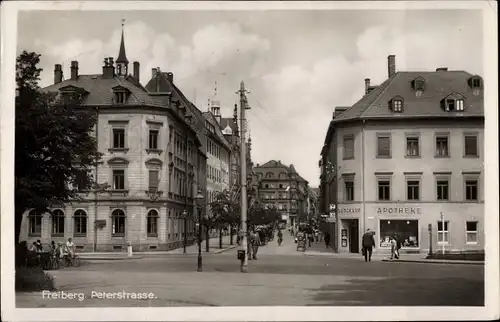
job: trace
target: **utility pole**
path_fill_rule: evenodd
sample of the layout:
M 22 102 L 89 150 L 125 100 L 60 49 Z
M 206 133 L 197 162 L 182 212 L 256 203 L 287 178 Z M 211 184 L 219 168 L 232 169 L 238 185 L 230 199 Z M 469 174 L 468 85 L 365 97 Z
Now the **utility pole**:
M 241 227 L 243 235 L 242 237 L 241 248 L 245 255 L 243 260 L 241 260 L 241 272 L 247 272 L 248 264 L 248 256 L 247 249 L 248 251 L 247 220 L 247 196 L 246 151 L 246 141 L 245 143 L 246 125 L 245 110 L 248 109 L 247 104 L 246 91 L 244 86 L 244 82 L 241 80 L 240 86 L 240 90 L 235 93 L 240 95 L 240 115 L 241 121 L 240 137 L 241 167 Z

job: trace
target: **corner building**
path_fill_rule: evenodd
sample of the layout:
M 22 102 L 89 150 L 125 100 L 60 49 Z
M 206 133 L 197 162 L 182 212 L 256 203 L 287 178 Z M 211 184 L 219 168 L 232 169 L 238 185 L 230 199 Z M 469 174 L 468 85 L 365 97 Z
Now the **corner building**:
M 21 228 L 21 239 L 30 242 L 40 239 L 44 245 L 52 241 L 63 242 L 72 237 L 77 248 L 83 251 L 118 251 L 127 249 L 127 245 L 131 242 L 134 251 L 173 249 L 194 242 L 195 224 L 194 220 L 198 207 L 206 208 L 206 199 L 200 202 L 194 198 L 199 190 L 206 195 L 206 152 L 205 119 L 202 114 L 182 93 L 174 84 L 174 73 L 162 73 L 159 68 L 152 69 L 152 78 L 145 87 L 139 83 L 140 62 L 133 62 L 133 74 L 129 73 L 129 62 L 126 56 L 123 32 L 118 59 L 106 58 L 101 73 L 90 75 L 79 75 L 77 61 L 72 61 L 70 78 L 64 79 L 61 65 L 55 65 L 54 84 L 43 89 L 63 96 L 69 93 L 80 92 L 84 97 L 82 107 L 97 113 L 96 134 L 98 149 L 103 155 L 101 162 L 92 172 L 97 183 L 110 185 L 109 189 L 97 193 L 93 191 L 81 191 L 81 199 L 62 205 L 52 205 L 52 214 L 27 211 Z
M 401 237 L 403 252 L 428 252 L 431 240 L 433 250 L 460 251 L 484 251 L 484 124 L 483 81 L 481 77 L 462 71 L 449 71 L 444 67 L 431 72 L 396 72 L 395 55 L 388 58 L 388 79 L 378 86 L 371 85 L 369 79 L 365 79 L 365 95 L 351 107 L 338 109 L 329 126 L 330 137 L 323 150 L 322 161 L 324 182 L 323 206 L 337 203 L 337 242 L 339 252 L 360 252 L 362 233 L 368 229 L 375 231 L 376 251 L 390 251 L 389 237 L 395 233 Z M 331 181 L 329 193 L 326 188 Z

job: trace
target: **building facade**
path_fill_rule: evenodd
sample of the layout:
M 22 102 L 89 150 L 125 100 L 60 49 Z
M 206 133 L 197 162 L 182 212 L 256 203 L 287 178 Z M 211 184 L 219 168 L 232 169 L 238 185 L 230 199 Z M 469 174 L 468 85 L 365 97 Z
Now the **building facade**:
M 297 226 L 299 222 L 307 220 L 308 210 L 308 182 L 298 174 L 293 165 L 287 166 L 280 162 L 282 161 L 271 160 L 262 165 L 257 164 L 254 168 L 255 177 L 257 181 L 257 194 L 259 202 L 266 206 L 275 208 L 282 213 L 282 220 L 287 222 L 287 226 Z
M 331 122 L 322 155 L 322 211 L 328 212 L 333 208 L 338 227 L 336 239 L 339 252 L 360 252 L 362 233 L 368 229 L 375 231 L 376 251 L 389 251 L 389 237 L 396 233 L 401 240 L 404 252 L 427 252 L 430 248 L 448 251 L 484 251 L 484 122 L 483 81 L 481 77 L 462 71 L 449 71 L 444 67 L 432 72 L 396 72 L 394 55 L 388 58 L 388 79 L 378 86 L 370 86 L 369 79 L 365 80 L 365 96 L 348 109 L 341 108 Z
M 123 31 L 118 58 L 106 58 L 101 73 L 92 75 L 79 75 L 77 61 L 71 63 L 71 77 L 63 80 L 62 65 L 55 65 L 54 84 L 43 90 L 59 93 L 63 97 L 68 93 L 80 93 L 84 95 L 83 107 L 96 111 L 98 120 L 95 130 L 99 152 L 103 153 L 102 162 L 93 170 L 95 181 L 100 184 L 108 184 L 110 188 L 99 191 L 82 191 L 81 199 L 62 205 L 54 205 L 51 215 L 27 210 L 21 230 L 21 239 L 30 242 L 39 239 L 44 243 L 62 242 L 72 237 L 77 248 L 83 251 L 114 251 L 125 250 L 130 242 L 134 251 L 155 250 L 165 250 L 180 247 L 186 242 L 190 244 L 194 241 L 195 226 L 194 220 L 200 201 L 203 210 L 206 197 L 203 201 L 195 200 L 198 190 L 206 194 L 206 153 L 204 127 L 203 121 L 200 127 L 201 112 L 185 98 L 181 91 L 173 85 L 173 74 L 154 69 L 151 79 L 145 87 L 139 83 L 139 62 L 133 62 L 133 76 L 129 72 L 129 62 L 126 56 Z

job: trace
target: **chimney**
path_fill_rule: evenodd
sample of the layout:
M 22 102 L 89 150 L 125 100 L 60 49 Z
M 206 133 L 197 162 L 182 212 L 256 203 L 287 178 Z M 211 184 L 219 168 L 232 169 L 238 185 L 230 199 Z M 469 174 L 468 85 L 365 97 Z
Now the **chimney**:
M 76 81 L 78 78 L 78 62 L 76 61 L 72 61 L 71 64 L 71 80 Z
M 437 72 L 444 71 L 448 71 L 448 68 L 446 67 L 439 67 L 441 68 L 437 68 L 436 71 Z
M 396 68 L 395 55 L 389 55 L 388 58 L 388 76 L 389 78 L 393 76 L 396 72 Z
M 152 68 L 152 77 L 151 75 L 152 78 L 156 77 L 157 69 L 156 68 Z
M 133 64 L 133 76 L 139 83 L 140 81 L 140 63 L 136 61 Z
M 60 64 L 55 64 L 54 73 L 54 84 L 58 84 L 58 83 L 62 82 L 63 73 L 62 69 L 62 65 Z
M 156 92 L 160 92 L 160 79 L 161 71 L 159 67 L 157 67 L 156 70 L 155 78 L 156 82 Z
M 371 79 L 367 78 L 365 80 L 365 95 L 369 93 L 370 84 L 370 80 Z
M 104 58 L 104 60 L 103 64 L 104 64 L 102 68 L 103 72 L 103 78 L 112 78 L 113 76 L 113 68 L 110 64 L 109 58 Z
M 173 83 L 173 74 L 172 72 L 168 72 L 167 74 L 167 78 L 170 83 Z

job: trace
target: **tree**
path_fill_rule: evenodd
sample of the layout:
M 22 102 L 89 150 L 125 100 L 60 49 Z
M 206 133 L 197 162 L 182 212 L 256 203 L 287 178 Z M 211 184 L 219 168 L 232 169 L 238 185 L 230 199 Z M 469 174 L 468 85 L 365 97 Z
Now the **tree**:
M 219 232 L 219 248 L 222 248 L 222 230 L 225 226 L 230 225 L 231 227 L 237 223 L 237 216 L 239 220 L 239 216 L 237 210 L 237 205 L 231 200 L 231 196 L 227 190 L 215 192 L 213 201 L 209 203 L 212 215 L 211 220 L 213 227 L 217 228 Z
M 49 93 L 41 90 L 38 84 L 42 69 L 38 67 L 41 55 L 34 52 L 23 51 L 17 59 L 16 64 L 16 74 L 17 92 L 15 104 L 16 113 L 15 126 L 15 242 L 19 241 L 23 213 L 31 208 L 41 212 L 50 212 L 50 207 L 56 204 L 66 203 L 73 199 L 80 198 L 79 190 L 101 190 L 100 186 L 93 181 L 91 170 L 99 162 L 101 155 L 97 150 L 97 140 L 91 135 L 96 123 L 96 114 L 92 111 L 81 107 L 85 94 L 76 92 L 62 97 L 54 93 Z
M 248 215 L 248 219 L 247 221 L 250 226 L 263 225 L 268 225 L 273 224 L 279 221 L 281 217 L 281 213 L 275 208 L 269 208 L 260 203 L 256 202 L 249 208 Z

